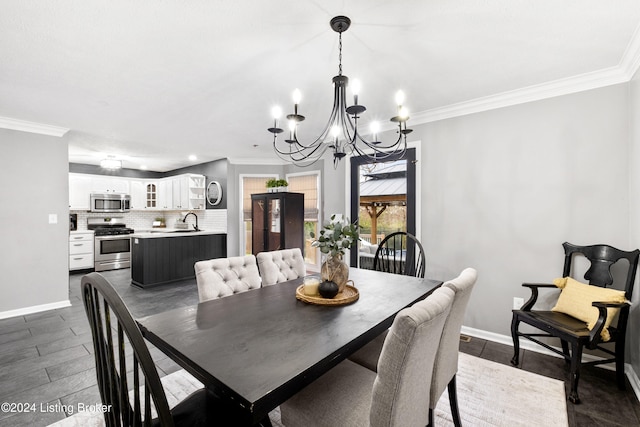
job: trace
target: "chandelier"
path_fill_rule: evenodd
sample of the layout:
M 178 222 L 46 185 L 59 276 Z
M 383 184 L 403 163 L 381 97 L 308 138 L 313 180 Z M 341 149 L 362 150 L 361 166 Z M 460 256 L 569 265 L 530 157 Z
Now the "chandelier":
M 407 128 L 408 110 L 403 106 L 404 96 L 402 90 L 396 94 L 397 114 L 389 120 L 397 125 L 397 139 L 391 143 L 382 143 L 378 138 L 380 124 L 374 121 L 370 123 L 369 139 L 365 139 L 358 127 L 359 116 L 366 111 L 365 106 L 358 103 L 359 81 L 354 79 L 352 83 L 353 105 L 348 106 L 346 92 L 349 81 L 348 77 L 342 74 L 342 33 L 348 29 L 351 23 L 347 16 L 337 16 L 330 20 L 330 27 L 339 34 L 339 60 L 338 75 L 333 77 L 334 97 L 332 110 L 328 121 L 321 133 L 313 142 L 303 143 L 298 138 L 298 127 L 306 118 L 298 113 L 301 94 L 297 88 L 293 94 L 294 112 L 286 116 L 288 123 L 288 138 L 282 142 L 278 140 L 278 135 L 286 131 L 278 126 L 282 111 L 278 105 L 271 110 L 275 125 L 267 130 L 273 134 L 274 150 L 280 158 L 299 166 L 308 166 L 319 160 L 327 150 L 331 150 L 335 169 L 341 159 L 350 154 L 369 157 L 372 161 L 381 161 L 392 156 L 402 157 L 406 151 L 406 135 L 413 131 Z

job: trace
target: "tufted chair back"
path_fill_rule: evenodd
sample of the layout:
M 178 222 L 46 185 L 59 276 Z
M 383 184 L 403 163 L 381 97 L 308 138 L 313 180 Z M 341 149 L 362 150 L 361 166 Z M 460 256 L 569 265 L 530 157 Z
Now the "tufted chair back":
M 261 287 L 261 279 L 259 274 L 255 256 L 253 255 L 223 258 L 200 261 L 196 262 L 194 266 L 200 302 L 215 299 Z
M 267 286 L 286 281 L 306 276 L 306 269 L 304 259 L 299 248 L 257 253 L 257 259 L 259 271 L 262 281 L 262 286 Z

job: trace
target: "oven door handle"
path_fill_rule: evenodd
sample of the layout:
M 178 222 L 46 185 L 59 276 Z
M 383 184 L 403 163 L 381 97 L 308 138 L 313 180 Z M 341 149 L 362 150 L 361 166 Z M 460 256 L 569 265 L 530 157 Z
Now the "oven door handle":
M 129 235 L 123 234 L 119 235 L 111 235 L 99 236 L 95 236 L 95 239 L 98 240 L 111 240 L 124 239 L 128 239 L 130 238 Z

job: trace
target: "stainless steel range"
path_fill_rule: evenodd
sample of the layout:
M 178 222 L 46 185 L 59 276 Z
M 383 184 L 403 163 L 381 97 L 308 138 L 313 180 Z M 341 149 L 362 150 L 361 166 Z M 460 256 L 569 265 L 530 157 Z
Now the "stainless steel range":
M 87 228 L 94 231 L 95 238 L 94 267 L 95 271 L 102 271 L 115 269 L 130 268 L 131 250 L 131 243 L 129 235 L 135 231 L 133 229 L 126 227 L 122 217 L 107 217 L 105 218 L 88 218 Z

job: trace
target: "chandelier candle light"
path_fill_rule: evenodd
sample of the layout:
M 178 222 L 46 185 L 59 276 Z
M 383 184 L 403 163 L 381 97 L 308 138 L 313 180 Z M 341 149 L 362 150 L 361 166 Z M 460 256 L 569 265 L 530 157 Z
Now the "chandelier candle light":
M 289 136 L 281 143 L 277 136 L 285 131 L 277 126 L 283 110 L 277 106 L 271 109 L 275 125 L 267 130 L 273 134 L 273 147 L 279 157 L 298 166 L 308 166 L 319 160 L 329 148 L 333 151 L 334 167 L 348 154 L 366 156 L 374 161 L 380 161 L 392 156 L 403 156 L 406 151 L 406 135 L 413 131 L 405 126 L 409 118 L 408 111 L 404 105 L 404 94 L 401 90 L 396 94 L 397 114 L 390 121 L 398 124 L 398 136 L 394 143 L 385 144 L 378 140 L 380 125 L 376 122 L 370 122 L 370 140 L 365 139 L 357 128 L 360 115 L 366 111 L 366 107 L 357 103 L 361 83 L 354 79 L 351 86 L 354 104 L 347 107 L 346 89 L 349 84 L 349 78 L 342 74 L 342 34 L 350 27 L 351 21 L 347 16 L 337 16 L 330 20 L 331 29 L 339 33 L 339 74 L 333 78 L 334 98 L 332 110 L 328 122 L 318 138 L 308 144 L 298 141 L 298 125 L 306 119 L 297 112 L 302 96 L 298 88 L 293 92 L 294 113 L 287 115 Z

